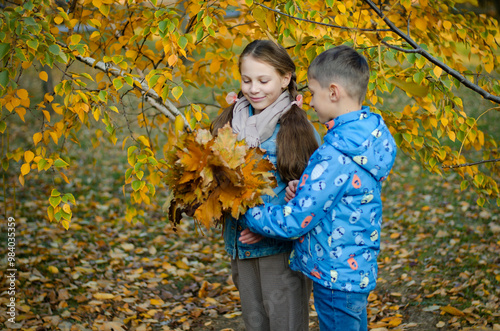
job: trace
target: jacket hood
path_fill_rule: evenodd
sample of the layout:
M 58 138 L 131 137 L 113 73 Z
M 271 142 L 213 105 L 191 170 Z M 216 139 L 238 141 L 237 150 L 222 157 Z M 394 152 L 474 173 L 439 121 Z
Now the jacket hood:
M 327 133 L 324 138 L 324 141 L 329 143 L 364 169 L 369 173 L 378 181 L 383 181 L 389 174 L 395 159 L 396 149 L 396 145 L 392 136 L 380 115 L 370 112 L 368 107 L 364 106 L 361 110 L 354 112 L 347 113 L 336 118 L 327 124 L 329 128 Z

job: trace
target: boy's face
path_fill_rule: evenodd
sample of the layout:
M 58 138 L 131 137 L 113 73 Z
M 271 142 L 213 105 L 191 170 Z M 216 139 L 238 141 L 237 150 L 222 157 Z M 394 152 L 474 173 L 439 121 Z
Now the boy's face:
M 333 113 L 335 105 L 332 103 L 330 89 L 322 87 L 318 81 L 314 79 L 309 79 L 309 89 L 312 95 L 310 106 L 317 112 L 318 118 L 321 123 L 325 123 L 331 120 L 335 117 Z

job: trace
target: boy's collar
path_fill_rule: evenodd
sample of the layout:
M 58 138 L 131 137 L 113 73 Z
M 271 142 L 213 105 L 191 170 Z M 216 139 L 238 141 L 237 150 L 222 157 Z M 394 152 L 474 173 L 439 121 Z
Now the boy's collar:
M 335 127 L 337 127 L 342 124 L 355 120 L 361 120 L 367 117 L 370 112 L 370 110 L 368 106 L 363 106 L 360 110 L 347 113 L 339 116 L 325 123 L 325 127 L 326 126 L 328 131 L 329 131 Z

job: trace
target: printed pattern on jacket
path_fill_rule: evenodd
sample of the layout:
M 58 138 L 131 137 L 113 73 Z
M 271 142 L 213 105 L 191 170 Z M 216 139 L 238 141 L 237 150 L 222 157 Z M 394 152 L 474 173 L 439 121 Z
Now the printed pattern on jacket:
M 367 106 L 360 110 L 343 115 L 330 122 L 328 131 L 324 138 L 324 143 L 310 158 L 309 163 L 300 180 L 295 198 L 285 205 L 280 206 L 268 204 L 250 209 L 245 215 L 247 224 L 252 231 L 276 238 L 288 238 L 295 239 L 290 261 L 291 269 L 302 271 L 313 280 L 328 288 L 337 290 L 367 293 L 375 287 L 377 276 L 377 258 L 380 248 L 380 235 L 382 219 L 381 185 L 390 172 L 396 156 L 396 146 L 393 138 L 380 115 L 370 112 Z

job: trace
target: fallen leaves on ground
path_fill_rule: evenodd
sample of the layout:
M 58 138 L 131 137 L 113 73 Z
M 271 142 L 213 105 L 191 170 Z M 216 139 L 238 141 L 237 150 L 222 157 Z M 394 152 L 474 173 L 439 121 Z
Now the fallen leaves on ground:
M 159 207 L 147 209 L 144 223 L 130 224 L 123 219 L 125 203 L 119 189 L 122 182 L 123 169 L 108 160 L 99 160 L 98 167 L 109 171 L 102 175 L 82 167 L 82 172 L 71 184 L 77 203 L 73 220 L 68 231 L 56 224 L 47 222 L 44 207 L 45 200 L 41 192 L 50 192 L 51 188 L 43 178 L 34 178 L 34 184 L 17 193 L 16 231 L 17 309 L 16 324 L 9 327 L 25 330 L 128 330 L 240 330 L 242 326 L 239 295 L 231 280 L 229 259 L 224 250 L 220 230 L 216 229 L 202 231 L 192 222 L 183 222 L 175 234 Z M 479 208 L 473 203 L 474 198 L 459 191 L 459 180 L 422 174 L 403 161 L 398 161 L 396 171 L 386 184 L 384 222 L 381 238 L 382 247 L 378 285 L 369 298 L 368 314 L 371 330 L 446 330 L 451 329 L 500 330 L 500 242 L 498 238 L 499 214 L 495 207 Z M 6 329 L 6 283 L 2 282 L 0 290 L 0 328 Z M 316 313 L 311 309 L 311 331 L 318 330 Z M 7 196 L 8 213 L 13 213 L 13 196 Z M 4 280 L 6 267 L 2 263 L 0 276 Z

